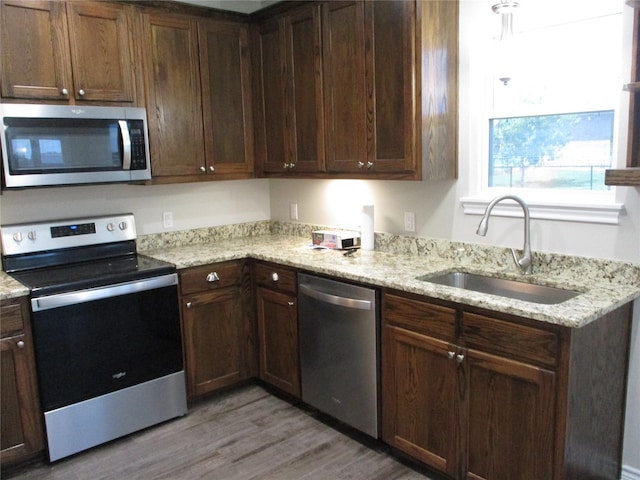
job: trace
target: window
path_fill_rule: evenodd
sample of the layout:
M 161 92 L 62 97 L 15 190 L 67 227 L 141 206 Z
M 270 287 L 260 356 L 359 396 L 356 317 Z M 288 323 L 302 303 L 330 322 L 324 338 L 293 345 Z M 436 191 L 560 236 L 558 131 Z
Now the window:
M 540 190 L 591 192 L 609 191 L 604 182 L 604 170 L 615 165 L 617 116 L 621 89 L 621 42 L 622 16 L 620 2 L 584 0 L 578 3 L 567 0 L 552 3 L 522 0 L 520 9 L 515 13 L 516 33 L 510 43 L 493 41 L 493 62 L 487 62 L 491 80 L 491 101 L 487 117 L 488 148 L 485 174 L 483 178 L 484 188 L 490 191 L 500 189 L 523 189 L 532 194 Z

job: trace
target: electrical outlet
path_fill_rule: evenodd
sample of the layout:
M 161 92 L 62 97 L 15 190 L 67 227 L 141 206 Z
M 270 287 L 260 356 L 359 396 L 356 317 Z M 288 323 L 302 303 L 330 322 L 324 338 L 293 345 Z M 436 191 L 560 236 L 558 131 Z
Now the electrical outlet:
M 405 231 L 410 232 L 415 232 L 416 230 L 415 217 L 415 213 L 413 212 L 404 212 L 404 227 Z
M 293 203 L 291 204 L 290 205 L 290 219 L 293 220 L 298 220 L 298 205 L 297 203 Z
M 163 227 L 165 228 L 169 228 L 173 227 L 173 213 L 169 211 L 167 212 L 163 212 Z

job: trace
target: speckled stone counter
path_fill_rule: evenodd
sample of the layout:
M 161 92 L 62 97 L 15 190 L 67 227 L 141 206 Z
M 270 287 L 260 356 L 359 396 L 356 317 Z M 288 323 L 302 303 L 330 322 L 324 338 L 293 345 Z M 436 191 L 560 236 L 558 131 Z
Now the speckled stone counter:
M 339 251 L 310 249 L 310 231 L 328 227 L 290 223 L 264 221 L 142 236 L 138 237 L 138 252 L 172 263 L 181 268 L 244 258 L 259 259 L 356 282 L 382 287 L 386 287 L 575 328 L 583 326 L 610 311 L 640 296 L 640 265 L 596 259 L 534 252 L 534 274 L 528 277 L 520 275 L 513 263 L 509 249 L 488 247 L 475 244 L 375 233 L 375 251 L 358 251 L 350 257 Z M 434 284 L 415 279 L 419 276 L 448 272 L 454 269 L 569 289 L 581 292 L 579 296 L 557 305 L 543 305 Z M 0 271 L 0 300 L 28 295 L 28 289 L 5 273 Z
M 183 268 L 243 258 L 263 260 L 352 281 L 382 287 L 386 287 L 451 301 L 575 328 L 583 326 L 612 310 L 640 296 L 640 265 L 579 257 L 534 253 L 534 274 L 527 277 L 520 275 L 513 263 L 509 249 L 497 248 L 439 240 L 376 234 L 376 251 L 359 251 L 351 256 L 344 256 L 342 251 L 310 249 L 310 231 L 318 227 L 274 223 L 269 230 L 263 224 L 241 227 L 245 235 L 233 236 L 227 226 L 222 234 L 215 227 L 209 232 L 190 232 L 184 236 L 174 233 L 163 237 L 151 236 L 139 238 L 139 251 L 153 257 L 174 263 L 178 268 Z M 557 305 L 543 305 L 434 284 L 415 279 L 419 276 L 449 271 L 454 269 L 575 290 L 582 293 L 576 297 Z

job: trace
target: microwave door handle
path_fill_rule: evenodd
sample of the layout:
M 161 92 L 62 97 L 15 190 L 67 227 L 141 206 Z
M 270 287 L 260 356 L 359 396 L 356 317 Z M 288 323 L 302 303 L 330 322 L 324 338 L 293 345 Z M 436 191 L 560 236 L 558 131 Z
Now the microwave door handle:
M 122 166 L 123 170 L 131 170 L 131 141 L 127 121 L 123 120 L 118 121 L 122 138 L 123 150 L 123 164 Z

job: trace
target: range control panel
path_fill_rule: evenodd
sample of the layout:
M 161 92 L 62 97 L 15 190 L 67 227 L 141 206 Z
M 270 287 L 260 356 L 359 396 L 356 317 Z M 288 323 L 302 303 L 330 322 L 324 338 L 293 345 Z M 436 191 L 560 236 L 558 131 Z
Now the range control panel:
M 40 252 L 68 248 L 132 240 L 136 240 L 136 233 L 135 222 L 133 214 L 129 213 L 88 218 L 72 219 L 8 225 L 2 226 L 0 231 L 3 256 Z

